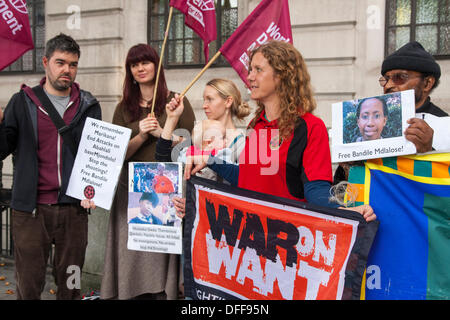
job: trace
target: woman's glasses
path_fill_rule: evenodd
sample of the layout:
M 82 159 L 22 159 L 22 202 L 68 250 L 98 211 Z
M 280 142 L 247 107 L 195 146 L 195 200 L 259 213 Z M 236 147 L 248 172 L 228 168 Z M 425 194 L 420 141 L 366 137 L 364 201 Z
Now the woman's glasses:
M 383 76 L 379 78 L 379 82 L 382 87 L 386 86 L 386 84 L 390 81 L 388 80 L 392 80 L 395 85 L 402 85 L 404 84 L 410 79 L 421 77 L 422 76 L 410 76 L 409 74 L 405 73 L 396 73 L 390 76 Z

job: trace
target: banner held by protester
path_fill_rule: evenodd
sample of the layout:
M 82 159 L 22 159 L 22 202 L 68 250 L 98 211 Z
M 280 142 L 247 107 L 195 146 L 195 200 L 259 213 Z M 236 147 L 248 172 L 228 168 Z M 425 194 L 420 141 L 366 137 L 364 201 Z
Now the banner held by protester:
M 288 0 L 280 0 L 276 1 L 268 0 L 263 0 L 235 31 L 219 50 L 239 75 L 246 85 L 248 86 L 247 76 L 248 74 L 249 56 L 252 50 L 271 40 L 278 40 L 293 43 L 292 30 L 290 19 L 289 6 Z
M 34 47 L 30 26 L 27 8 L 25 0 L 13 1 L 9 0 L 0 0 L 0 46 L 1 50 L 0 55 L 0 71 L 7 67 L 29 50 L 33 49 Z
M 208 62 L 209 58 L 209 43 L 217 39 L 217 34 L 216 18 L 214 0 L 171 0 L 169 5 L 177 9 L 183 13 L 185 17 L 185 25 L 192 29 L 204 42 L 204 47 L 205 61 Z
M 378 221 L 367 223 L 360 215 L 353 211 L 316 207 L 300 202 L 232 187 L 196 177 L 192 177 L 188 182 L 184 241 L 185 253 L 185 295 L 194 299 L 255 299 L 260 300 L 273 299 L 277 300 L 318 299 L 359 299 L 366 259 L 378 227 Z
M 215 61 L 222 54 L 239 75 L 246 85 L 248 86 L 247 76 L 248 72 L 249 55 L 252 50 L 271 40 L 278 40 L 293 43 L 292 32 L 289 11 L 288 0 L 270 1 L 272 0 L 263 0 L 243 22 L 223 45 L 208 63 L 182 92 L 180 96 L 184 96 L 187 92 Z

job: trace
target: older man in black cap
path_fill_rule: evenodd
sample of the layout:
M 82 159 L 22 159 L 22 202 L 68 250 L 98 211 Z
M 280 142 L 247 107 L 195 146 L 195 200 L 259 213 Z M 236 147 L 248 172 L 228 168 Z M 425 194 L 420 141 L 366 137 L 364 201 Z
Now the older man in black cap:
M 406 138 L 415 144 L 418 153 L 422 153 L 431 151 L 435 149 L 450 149 L 450 140 L 447 135 L 450 127 L 450 119 L 446 130 L 441 132 L 442 125 L 437 127 L 431 123 L 439 123 L 432 120 L 438 117 L 447 117 L 447 113 L 432 103 L 430 97 L 431 92 L 438 86 L 441 73 L 440 67 L 436 62 L 433 56 L 425 50 L 416 40 L 405 45 L 387 57 L 382 64 L 381 72 L 382 76 L 379 80 L 380 84 L 384 89 L 385 94 L 407 90 L 414 89 L 415 93 L 415 99 L 416 115 L 420 114 L 420 118 L 415 118 L 408 120 L 409 126 L 405 133 Z
M 405 132 L 405 137 L 415 144 L 418 153 L 423 153 L 435 150 L 450 150 L 450 118 L 442 119 L 442 117 L 448 117 L 447 113 L 432 103 L 430 96 L 431 92 L 438 86 L 441 73 L 440 67 L 436 62 L 433 56 L 426 51 L 420 43 L 413 41 L 405 45 L 387 57 L 383 62 L 381 70 L 382 77 L 378 81 L 383 88 L 385 94 L 413 89 L 415 92 L 415 101 L 416 117 L 408 120 L 409 126 Z M 348 164 L 341 163 L 336 170 L 334 177 L 334 184 L 348 179 Z M 448 123 L 443 124 L 443 120 Z

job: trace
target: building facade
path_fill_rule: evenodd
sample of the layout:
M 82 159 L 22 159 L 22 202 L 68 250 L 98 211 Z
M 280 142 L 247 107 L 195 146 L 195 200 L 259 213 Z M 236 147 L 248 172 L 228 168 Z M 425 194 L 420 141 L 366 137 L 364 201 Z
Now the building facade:
M 331 103 L 379 94 L 383 92 L 378 82 L 382 62 L 386 54 L 413 38 L 419 40 L 436 55 L 442 70 L 441 85 L 432 93 L 432 101 L 450 113 L 450 46 L 449 42 L 450 24 L 450 0 L 289 0 L 294 45 L 301 52 L 307 63 L 318 105 L 316 114 L 324 120 L 327 126 L 331 127 Z M 114 110 L 121 96 L 125 57 L 129 48 L 136 43 L 150 43 L 156 46 L 160 45 L 164 30 L 168 1 L 140 0 L 27 0 L 36 46 L 35 51 L 29 53 L 13 66 L 0 73 L 0 106 L 4 108 L 14 92 L 18 91 L 21 84 L 35 85 L 44 76 L 40 62 L 45 41 L 62 32 L 73 36 L 81 46 L 81 55 L 77 80 L 83 89 L 90 91 L 100 100 L 104 121 L 111 121 Z M 179 14 L 174 18 L 173 35 L 169 42 L 166 53 L 166 79 L 171 90 L 181 92 L 199 72 L 203 63 L 201 45 L 183 25 Z M 259 4 L 260 0 L 218 0 L 215 5 L 220 7 L 220 34 L 222 43 L 238 24 Z M 213 77 L 221 77 L 233 80 L 238 84 L 246 101 L 250 96 L 235 71 L 222 60 L 219 65 L 211 67 L 186 95 L 195 109 L 197 119 L 203 119 L 202 104 L 202 93 L 205 83 Z M 91 236 L 86 269 L 93 273 L 100 273 L 104 238 L 107 222 L 107 212 L 91 216 Z M 11 182 L 12 166 L 9 158 L 4 162 L 3 183 L 6 188 Z M 211 50 L 217 50 L 218 44 L 213 42 Z

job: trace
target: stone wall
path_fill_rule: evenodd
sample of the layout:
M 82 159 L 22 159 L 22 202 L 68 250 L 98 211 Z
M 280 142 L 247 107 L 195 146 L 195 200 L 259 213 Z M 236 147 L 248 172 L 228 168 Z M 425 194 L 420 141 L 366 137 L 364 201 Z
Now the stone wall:
M 331 104 L 340 101 L 380 94 L 382 90 L 378 83 L 380 68 L 384 55 L 384 34 L 385 0 L 290 0 L 289 4 L 295 46 L 299 49 L 306 61 L 312 78 L 312 82 L 318 103 L 317 114 L 324 119 L 327 126 L 331 127 Z M 79 43 L 82 51 L 77 80 L 83 89 L 90 91 L 98 98 L 102 106 L 103 117 L 104 121 L 111 121 L 115 107 L 121 96 L 125 57 L 131 45 L 147 42 L 147 15 L 148 5 L 146 0 L 127 1 L 123 0 L 46 0 L 46 40 L 61 32 L 72 35 Z M 105 241 L 109 212 L 96 208 L 90 218 L 89 244 L 86 259 L 85 272 L 101 275 Z M 205 83 L 213 77 L 222 77 L 231 79 L 237 83 L 245 99 L 249 100 L 249 95 L 236 73 L 230 68 L 212 68 L 192 87 L 187 96 L 194 108 L 198 120 L 203 119 L 202 102 L 202 94 Z M 17 91 L 22 83 L 33 85 L 38 83 L 43 74 L 0 74 L 0 106 L 4 107 L 13 93 Z M 450 60 L 441 60 L 442 76 L 440 87 L 433 92 L 433 101 L 450 113 L 450 91 L 443 89 L 450 87 Z M 169 88 L 180 93 L 201 69 L 170 69 L 165 72 Z M 243 21 L 260 0 L 239 0 L 239 22 Z M 3 176 L 3 183 L 6 187 L 10 186 L 12 169 L 10 157 L 4 161 Z M 240 127 L 245 127 L 248 122 L 243 122 Z

